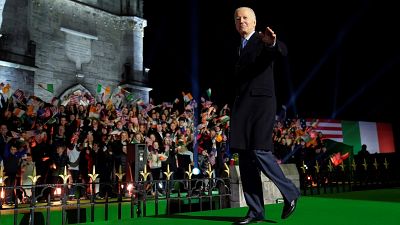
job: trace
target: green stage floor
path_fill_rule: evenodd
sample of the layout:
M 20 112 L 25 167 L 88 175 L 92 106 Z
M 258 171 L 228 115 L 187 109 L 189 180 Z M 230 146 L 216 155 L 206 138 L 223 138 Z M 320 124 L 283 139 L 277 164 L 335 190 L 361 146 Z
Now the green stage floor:
M 305 196 L 301 197 L 298 203 L 298 207 L 293 215 L 288 220 L 281 220 L 280 216 L 282 208 L 282 204 L 278 204 L 266 205 L 266 221 L 259 224 L 312 225 L 400 225 L 400 188 L 395 189 L 387 189 L 364 191 L 351 192 L 336 194 L 327 194 L 316 196 Z M 245 215 L 248 208 L 233 208 L 217 210 L 177 214 L 168 216 L 164 215 L 130 219 L 124 215 L 129 215 L 127 211 L 123 210 L 123 216 L 122 220 L 118 220 L 110 214 L 110 218 L 108 222 L 96 220 L 93 224 L 89 222 L 85 224 L 100 225 L 129 225 L 136 224 L 143 225 L 228 225 Z M 13 224 L 3 220 L 0 224 Z M 51 223 L 55 225 L 61 223 Z

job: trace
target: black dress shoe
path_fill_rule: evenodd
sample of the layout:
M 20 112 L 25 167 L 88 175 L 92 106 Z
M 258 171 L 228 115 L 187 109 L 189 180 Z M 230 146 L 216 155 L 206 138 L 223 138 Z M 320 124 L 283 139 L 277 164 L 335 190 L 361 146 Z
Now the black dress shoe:
M 261 218 L 247 217 L 249 216 L 245 217 L 235 222 L 234 225 L 243 225 L 253 223 L 258 223 L 263 221 L 265 219 Z
M 282 213 L 281 218 L 284 219 L 288 218 L 294 211 L 296 207 L 297 201 L 297 199 L 296 199 L 289 202 L 285 200 L 284 203 L 284 205 Z

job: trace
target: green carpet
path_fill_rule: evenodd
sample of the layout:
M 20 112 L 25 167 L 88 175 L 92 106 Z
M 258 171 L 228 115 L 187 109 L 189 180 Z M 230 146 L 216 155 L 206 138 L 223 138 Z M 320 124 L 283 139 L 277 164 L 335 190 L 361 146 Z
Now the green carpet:
M 388 189 L 351 192 L 335 194 L 328 194 L 316 196 L 305 196 L 301 197 L 298 203 L 298 207 L 293 216 L 286 220 L 280 219 L 282 204 L 278 204 L 266 205 L 266 214 L 267 220 L 263 224 L 267 224 L 308 225 L 396 225 L 400 224 L 400 189 Z M 128 225 L 136 224 L 145 225 L 223 225 L 228 225 L 245 215 L 248 208 L 233 208 L 218 210 L 177 214 L 168 216 L 164 215 L 130 219 L 129 207 L 123 207 L 123 213 L 122 220 L 118 220 L 115 216 L 109 216 L 109 221 L 102 221 L 104 216 L 97 215 L 94 223 L 85 223 L 96 225 Z M 52 220 L 52 224 L 60 224 L 60 219 Z M 12 224 L 12 222 L 2 220 L 0 224 Z M 115 208 L 109 213 L 116 215 Z M 150 205 L 147 206 L 149 210 L 154 211 Z M 148 211 L 148 215 L 154 214 Z M 88 219 L 90 215 L 86 215 Z
M 390 189 L 381 189 L 375 190 L 357 191 L 340 193 L 332 194 L 328 194 L 317 196 L 319 197 L 328 198 L 349 199 L 360 200 L 375 201 L 396 202 L 400 203 L 400 188 L 394 188 Z

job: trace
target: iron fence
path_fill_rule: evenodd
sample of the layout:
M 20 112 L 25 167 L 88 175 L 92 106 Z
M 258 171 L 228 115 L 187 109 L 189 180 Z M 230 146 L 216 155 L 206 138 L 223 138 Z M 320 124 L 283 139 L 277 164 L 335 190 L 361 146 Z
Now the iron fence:
M 117 218 L 121 220 L 123 212 L 123 207 L 129 207 L 129 218 L 149 216 L 148 211 L 150 210 L 153 215 L 157 216 L 161 214 L 170 214 L 180 212 L 198 211 L 220 209 L 229 207 L 230 183 L 228 178 L 200 178 L 198 179 L 170 180 L 153 180 L 133 182 L 120 181 L 112 183 L 86 183 L 29 185 L 25 185 L 10 187 L 0 186 L 0 223 L 6 217 L 13 217 L 12 221 L 14 225 L 21 224 L 21 219 L 17 215 L 25 214 L 28 219 L 24 222 L 27 224 L 66 224 L 88 222 L 94 222 L 99 211 L 94 209 L 99 206 L 104 207 L 103 215 L 106 222 L 109 218 L 111 206 L 117 206 Z M 56 221 L 52 220 L 51 214 L 58 211 L 62 212 L 60 221 Z M 86 216 L 81 216 L 86 213 L 90 213 L 90 219 L 86 222 Z M 160 211 L 161 204 L 165 207 L 165 211 Z M 35 221 L 40 215 L 40 222 Z M 72 189 L 74 194 L 70 195 Z
M 382 188 L 395 187 L 400 186 L 400 164 L 398 163 L 400 159 L 400 155 L 394 153 L 388 154 L 374 154 L 364 157 L 355 156 L 347 159 L 338 165 L 334 166 L 329 158 L 325 163 L 319 163 L 318 161 L 305 163 L 304 161 L 298 165 L 300 177 L 300 184 L 303 195 L 310 195 L 351 191 Z

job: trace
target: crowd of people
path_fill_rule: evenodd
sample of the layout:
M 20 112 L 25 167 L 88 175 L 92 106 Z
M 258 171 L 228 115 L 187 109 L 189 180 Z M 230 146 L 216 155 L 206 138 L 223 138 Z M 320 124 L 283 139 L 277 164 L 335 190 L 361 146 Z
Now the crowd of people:
M 66 171 L 71 176 L 70 183 L 90 183 L 88 175 L 94 171 L 99 175 L 96 182 L 105 183 L 114 181 L 116 171 L 126 171 L 128 144 L 145 144 L 147 149 L 147 165 L 153 180 L 165 179 L 164 172 L 168 169 L 174 173 L 173 179 L 183 179 L 189 163 L 193 167 L 197 165 L 200 170 L 200 176 L 205 175 L 210 165 L 214 172 L 215 177 L 223 176 L 224 164 L 234 162 L 237 158 L 230 154 L 228 142 L 230 111 L 228 105 L 220 107 L 209 100 L 202 98 L 199 104 L 185 95 L 182 100 L 176 99 L 173 104 L 169 103 L 154 104 L 152 100 L 147 104 L 143 104 L 138 101 L 130 102 L 122 102 L 118 105 L 110 101 L 85 104 L 78 102 L 60 104 L 60 101 L 45 102 L 34 96 L 18 98 L 14 95 L 6 98 L 1 94 L 0 153 L 0 163 L 4 168 L 5 175 L 9 177 L 4 182 L 5 186 L 28 185 L 33 183 L 28 177 L 35 171 L 40 177 L 37 184 L 53 184 L 62 183 L 60 175 Z M 324 152 L 319 136 L 314 138 L 309 126 L 308 127 L 298 119 L 276 121 L 274 132 L 275 154 L 280 163 L 292 162 L 299 157 L 304 157 L 313 151 L 298 151 L 296 146 L 315 147 L 315 153 Z M 103 195 L 107 190 L 98 186 L 96 191 Z M 76 190 L 72 187 L 69 194 L 74 195 Z M 129 181 L 130 177 L 124 177 L 124 181 Z
M 62 182 L 59 175 L 64 173 L 65 167 L 71 176 L 70 182 L 76 183 L 81 182 L 85 183 L 89 182 L 88 174 L 94 171 L 98 174 L 99 182 L 109 182 L 115 179 L 115 172 L 121 170 L 126 172 L 127 160 L 127 145 L 132 144 L 146 144 L 148 152 L 148 167 L 154 180 L 163 179 L 163 172 L 169 167 L 170 171 L 175 172 L 175 179 L 182 178 L 185 173 L 179 170 L 183 166 L 179 165 L 178 155 L 188 155 L 193 169 L 195 161 L 203 173 L 209 164 L 215 169 L 215 175 L 219 176 L 219 172 L 227 158 L 225 146 L 229 119 L 229 110 L 227 106 L 220 109 L 210 101 L 204 101 L 199 108 L 193 100 L 156 105 L 151 103 L 143 105 L 139 101 L 117 105 L 112 101 L 92 103 L 87 105 L 78 103 L 56 104 L 45 102 L 34 96 L 17 99 L 14 94 L 8 98 L 1 97 L 1 111 L 0 162 L 4 167 L 5 175 L 9 176 L 5 181 L 6 186 L 17 184 L 29 184 L 31 180 L 26 177 L 32 174 L 34 168 L 40 177 L 37 184 Z M 194 143 L 196 143 L 197 159 L 193 159 Z M 201 115 L 200 121 L 195 121 L 195 112 Z M 128 176 L 123 180 L 129 180 Z

